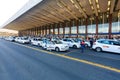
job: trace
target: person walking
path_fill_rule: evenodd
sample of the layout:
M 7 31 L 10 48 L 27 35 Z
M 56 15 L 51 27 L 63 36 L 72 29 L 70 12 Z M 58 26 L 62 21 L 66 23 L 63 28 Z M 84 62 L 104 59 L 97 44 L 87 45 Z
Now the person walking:
M 90 49 L 92 49 L 93 43 L 94 42 L 93 38 L 90 38 Z
M 83 39 L 80 44 L 81 46 L 81 53 L 84 53 L 85 45 L 85 41 Z

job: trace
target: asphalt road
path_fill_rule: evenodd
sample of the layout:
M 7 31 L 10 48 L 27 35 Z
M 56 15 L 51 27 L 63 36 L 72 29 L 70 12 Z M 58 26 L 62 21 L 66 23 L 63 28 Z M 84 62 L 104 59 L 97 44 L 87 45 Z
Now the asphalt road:
M 45 52 L 39 48 L 35 46 L 34 45 L 32 49 L 30 45 L 21 46 L 23 45 L 21 44 L 19 45 L 15 43 L 7 41 L 1 40 L 0 41 L 0 80 L 120 80 L 120 55 L 118 54 L 108 53 L 104 52 L 98 53 L 92 50 L 86 49 L 87 50 L 83 53 L 80 53 L 79 49 L 70 49 L 70 51 L 68 52 L 57 52 L 53 51 L 49 53 L 50 52 L 46 51 Z M 95 65 L 98 64 L 105 65 L 105 67 L 99 66 L 101 65 Z M 90 64 L 90 62 L 95 62 L 92 64 Z M 57 55 L 55 54 L 59 54 L 62 56 Z M 84 60 L 86 61 L 81 61 Z M 84 62 L 87 61 L 89 62 Z M 108 68 L 111 67 L 113 68 Z M 113 70 L 111 69 L 114 68 Z

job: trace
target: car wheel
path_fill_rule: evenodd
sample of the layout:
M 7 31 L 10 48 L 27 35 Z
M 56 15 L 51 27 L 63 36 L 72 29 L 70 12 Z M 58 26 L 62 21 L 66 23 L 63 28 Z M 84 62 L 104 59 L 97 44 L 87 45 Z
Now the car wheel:
M 85 44 L 85 47 L 88 47 L 88 44 Z
M 46 47 L 42 46 L 42 49 L 45 50 L 45 48 Z
M 99 47 L 97 47 L 96 50 L 97 52 L 101 52 L 103 50 Z
M 73 45 L 73 48 L 77 48 L 77 46 L 75 45 Z
M 40 47 L 40 44 L 38 42 L 38 47 Z
M 55 51 L 59 52 L 57 51 L 59 51 L 61 50 L 57 47 L 56 46 Z
M 31 41 L 31 45 L 33 46 L 34 45 Z

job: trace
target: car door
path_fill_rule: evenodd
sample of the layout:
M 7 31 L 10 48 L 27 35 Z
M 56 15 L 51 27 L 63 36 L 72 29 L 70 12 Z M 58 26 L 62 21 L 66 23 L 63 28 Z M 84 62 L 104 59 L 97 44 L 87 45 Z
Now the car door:
M 69 43 L 67 39 L 63 39 L 63 41 L 62 42 L 69 45 Z
M 40 45 L 41 47 L 42 40 L 41 39 L 37 39 L 37 45 Z
M 46 46 L 47 46 L 47 50 L 54 50 L 55 48 L 55 44 L 54 43 L 50 41 L 51 42 L 48 42 Z
M 72 40 L 67 40 L 67 42 L 68 42 L 70 47 L 73 47 L 74 44 L 73 44 Z
M 37 45 L 37 39 L 34 39 L 34 45 Z
M 111 50 L 111 46 L 109 41 L 108 40 L 104 40 L 100 43 L 102 43 L 101 46 L 103 51 L 110 51 Z
M 120 42 L 114 41 L 110 42 L 112 43 L 111 48 L 110 52 L 111 50 L 111 52 L 120 53 Z

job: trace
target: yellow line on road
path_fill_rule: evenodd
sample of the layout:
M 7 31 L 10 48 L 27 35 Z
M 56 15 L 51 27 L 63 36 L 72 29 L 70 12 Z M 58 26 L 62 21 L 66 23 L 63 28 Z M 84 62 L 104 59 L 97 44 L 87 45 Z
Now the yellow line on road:
M 29 48 L 37 51 L 42 52 L 53 55 L 61 57 L 72 60 L 80 62 L 94 66 L 95 66 L 106 69 L 112 71 L 120 73 L 120 69 L 115 68 L 108 66 L 107 66 L 100 64 L 92 62 L 85 60 L 80 59 L 68 56 L 61 54 L 59 54 L 47 51 L 38 49 L 33 47 L 28 46 L 15 43 L 15 44 L 26 47 L 27 48 Z
M 78 50 L 75 50 L 68 52 L 62 55 L 67 55 L 73 52 L 76 52 Z

